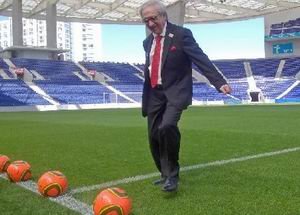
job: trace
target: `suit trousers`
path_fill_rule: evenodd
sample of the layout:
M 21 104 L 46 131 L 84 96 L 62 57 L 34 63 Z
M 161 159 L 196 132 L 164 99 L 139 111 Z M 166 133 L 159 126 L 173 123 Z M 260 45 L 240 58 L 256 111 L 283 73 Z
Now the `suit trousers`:
M 180 132 L 178 128 L 178 123 L 181 117 L 182 111 L 170 103 L 164 93 L 163 89 L 159 89 L 153 88 L 150 92 L 148 103 L 148 134 L 150 146 L 151 153 L 157 168 L 161 173 L 161 177 L 166 178 L 179 178 L 179 158 L 180 140 L 181 136 Z

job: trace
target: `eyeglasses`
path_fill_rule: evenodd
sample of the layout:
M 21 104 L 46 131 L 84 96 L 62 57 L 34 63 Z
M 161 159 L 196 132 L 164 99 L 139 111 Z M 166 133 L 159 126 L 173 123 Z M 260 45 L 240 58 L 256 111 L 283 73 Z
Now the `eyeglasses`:
M 159 20 L 158 19 L 160 15 L 159 13 L 158 15 L 150 17 L 144 18 L 143 17 L 143 22 L 147 24 L 148 23 L 151 21 L 151 22 L 155 22 Z

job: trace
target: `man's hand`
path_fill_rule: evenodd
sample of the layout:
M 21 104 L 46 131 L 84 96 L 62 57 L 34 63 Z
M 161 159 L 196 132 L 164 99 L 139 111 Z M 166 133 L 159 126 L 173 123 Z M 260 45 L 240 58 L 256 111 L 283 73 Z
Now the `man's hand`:
M 225 94 L 230 94 L 232 91 L 231 87 L 227 84 L 223 85 L 222 85 L 220 89 L 220 91 L 224 93 Z

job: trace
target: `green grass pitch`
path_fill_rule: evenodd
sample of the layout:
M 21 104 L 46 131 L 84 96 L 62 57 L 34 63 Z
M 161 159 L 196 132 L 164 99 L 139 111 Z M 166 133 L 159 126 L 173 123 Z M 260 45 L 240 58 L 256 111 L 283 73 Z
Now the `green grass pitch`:
M 111 110 L 36 112 L 0 113 L 0 154 L 5 154 L 13 160 L 25 160 L 31 164 L 33 179 L 36 183 L 41 174 L 49 170 L 59 170 L 67 176 L 70 190 L 134 176 L 156 172 L 150 153 L 147 140 L 146 119 L 142 118 L 139 109 L 119 109 Z M 132 215 L 300 215 L 300 151 L 217 166 L 207 167 L 181 173 L 178 194 L 168 194 L 161 192 L 159 187 L 152 186 L 152 182 L 155 178 L 119 185 L 128 192 L 133 201 Z M 183 113 L 179 126 L 182 134 L 180 161 L 182 167 L 198 164 L 203 164 L 219 160 L 225 160 L 291 148 L 300 147 L 300 105 L 268 105 L 260 106 L 191 107 Z M 35 215 L 78 214 L 73 211 L 0 178 L 0 215 L 14 214 Z M 76 199 L 91 205 L 99 190 L 74 194 Z

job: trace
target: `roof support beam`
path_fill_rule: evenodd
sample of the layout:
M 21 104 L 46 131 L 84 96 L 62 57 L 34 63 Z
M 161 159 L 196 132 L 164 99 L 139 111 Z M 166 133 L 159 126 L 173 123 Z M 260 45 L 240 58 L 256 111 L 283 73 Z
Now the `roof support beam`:
M 145 0 L 23 0 L 23 17 L 30 18 L 46 19 L 46 9 L 48 5 L 57 5 L 57 16 L 65 20 L 72 20 L 76 19 L 81 20 L 89 20 L 89 22 L 122 23 L 129 23 L 127 24 L 137 23 L 141 24 L 141 20 L 139 20 L 138 8 Z M 220 0 L 164 0 L 167 8 L 171 8 L 174 5 L 179 4 L 183 4 L 185 8 L 181 10 L 185 15 L 184 21 L 190 23 L 217 22 L 222 21 L 252 18 L 291 9 L 300 8 L 300 1 L 276 0 L 253 0 L 249 1 L 245 0 L 228 0 L 221 3 Z M 12 4 L 13 0 L 0 0 L 0 15 L 9 16 L 13 15 Z
M 179 1 L 171 5 L 167 6 L 168 19 L 173 23 L 178 25 L 183 26 L 184 22 L 185 12 L 185 3 L 183 1 Z
M 292 2 L 273 0 L 256 0 L 257 2 L 264 3 L 268 5 L 273 5 L 281 7 L 298 7 L 300 6 L 299 3 Z
M 111 10 L 115 10 L 117 8 L 121 6 L 126 2 L 129 0 L 118 0 L 114 1 L 111 5 Z
M 22 0 L 13 0 L 12 4 L 13 8 L 12 13 L 12 31 L 13 42 L 13 46 L 23 46 L 23 32 L 22 13 Z
M 47 4 L 46 13 L 46 20 L 47 38 L 47 47 L 50 48 L 57 48 L 57 19 L 56 14 L 57 16 L 56 8 L 56 4 Z
M 0 12 L 5 11 L 12 6 L 12 1 L 10 0 L 6 1 L 3 1 L 1 5 L 0 6 L 1 10 L 0 8 Z
M 100 15 L 102 16 L 107 14 L 115 10 L 125 3 L 125 2 L 129 0 L 116 0 L 115 2 L 111 4 L 108 10 L 104 10 L 101 12 L 96 14 L 94 17 L 98 17 Z
M 41 13 L 41 12 L 45 11 L 48 5 L 53 5 L 58 4 L 56 3 L 60 0 L 43 0 L 38 4 L 37 4 L 35 8 L 33 8 L 31 12 L 25 17 L 27 18 L 31 18 L 37 14 Z

